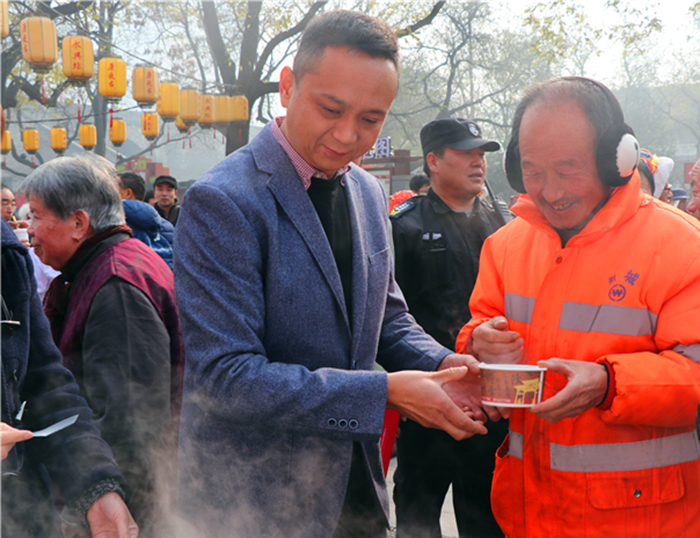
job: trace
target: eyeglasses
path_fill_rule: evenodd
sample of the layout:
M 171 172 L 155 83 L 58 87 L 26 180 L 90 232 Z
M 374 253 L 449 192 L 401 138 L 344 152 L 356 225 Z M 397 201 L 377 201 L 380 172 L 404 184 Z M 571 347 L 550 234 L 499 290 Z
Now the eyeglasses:
M 7 199 L 3 198 L 2 201 L 2 205 L 3 207 L 8 206 L 16 206 L 16 204 L 15 199 Z

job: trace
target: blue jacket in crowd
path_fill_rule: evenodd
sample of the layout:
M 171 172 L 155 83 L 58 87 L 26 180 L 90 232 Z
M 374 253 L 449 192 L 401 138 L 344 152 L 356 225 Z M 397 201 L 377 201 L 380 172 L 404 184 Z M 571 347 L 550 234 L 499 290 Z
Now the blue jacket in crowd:
M 174 228 L 172 224 L 165 219 L 159 216 L 155 209 L 147 203 L 134 200 L 123 200 L 123 204 L 126 217 L 126 224 L 133 230 L 133 237 L 142 241 L 154 250 L 167 264 L 172 270 L 173 266 L 173 248 Z

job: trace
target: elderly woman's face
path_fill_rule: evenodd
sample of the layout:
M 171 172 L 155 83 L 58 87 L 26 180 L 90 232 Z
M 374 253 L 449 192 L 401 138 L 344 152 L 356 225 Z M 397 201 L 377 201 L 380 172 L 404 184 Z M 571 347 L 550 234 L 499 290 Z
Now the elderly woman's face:
M 69 217 L 65 222 L 53 212 L 47 209 L 38 197 L 31 195 L 29 200 L 32 217 L 28 232 L 32 239 L 32 245 L 35 249 L 35 253 L 43 263 L 49 265 L 57 270 L 61 270 L 77 249 L 80 243 L 74 238 L 74 216 Z

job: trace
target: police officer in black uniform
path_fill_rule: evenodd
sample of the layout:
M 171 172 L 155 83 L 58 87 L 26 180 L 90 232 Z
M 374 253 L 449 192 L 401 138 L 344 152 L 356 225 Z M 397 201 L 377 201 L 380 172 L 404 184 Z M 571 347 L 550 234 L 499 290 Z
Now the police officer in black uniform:
M 480 251 L 484 240 L 499 227 L 503 220 L 491 206 L 478 197 L 484 186 L 486 167 L 485 152 L 500 150 L 498 142 L 483 139 L 478 124 L 460 117 L 432 121 L 421 130 L 425 172 L 430 176 L 431 187 L 427 194 L 413 197 L 396 207 L 391 215 L 395 257 L 395 277 L 404 293 L 410 311 L 420 325 L 442 345 L 454 350 L 457 333 L 470 319 L 468 304 L 478 273 Z M 488 424 L 489 434 L 458 441 L 441 431 L 423 427 L 409 420 L 401 423 L 401 433 L 397 440 L 398 458 L 394 494 L 397 517 L 397 538 L 441 538 L 440 515 L 446 493 L 452 483 L 455 514 L 460 537 L 488 537 L 503 536 L 491 512 L 490 490 L 496 450 L 507 434 L 507 420 Z

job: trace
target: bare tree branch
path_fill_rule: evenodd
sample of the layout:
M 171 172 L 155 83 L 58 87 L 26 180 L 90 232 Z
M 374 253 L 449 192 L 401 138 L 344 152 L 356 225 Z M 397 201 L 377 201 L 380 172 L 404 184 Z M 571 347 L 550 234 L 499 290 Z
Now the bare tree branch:
M 316 1 L 309 9 L 302 20 L 297 24 L 291 28 L 273 37 L 267 44 L 265 48 L 259 57 L 253 77 L 258 80 L 261 78 L 264 66 L 275 47 L 280 43 L 289 38 L 303 31 L 311 20 L 321 8 L 325 6 L 328 0 Z
M 437 15 L 444 5 L 446 1 L 442 0 L 436 3 L 433 7 L 431 11 L 426 17 L 407 27 L 396 31 L 399 38 L 414 34 L 418 30 L 423 27 L 431 24 L 433 20 Z

